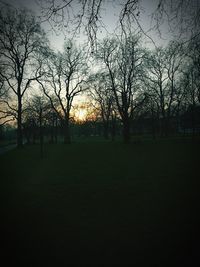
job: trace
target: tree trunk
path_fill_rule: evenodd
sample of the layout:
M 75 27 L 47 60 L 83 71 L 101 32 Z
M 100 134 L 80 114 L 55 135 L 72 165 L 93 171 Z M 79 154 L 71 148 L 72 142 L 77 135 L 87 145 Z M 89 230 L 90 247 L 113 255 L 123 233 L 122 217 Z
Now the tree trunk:
M 70 144 L 71 142 L 70 130 L 69 125 L 69 120 L 67 120 L 69 119 L 65 120 L 64 125 L 64 143 L 66 144 Z
M 56 116 L 55 121 L 55 133 L 54 131 L 55 135 L 55 142 L 57 145 L 58 139 L 58 119 Z
M 54 131 L 55 131 L 54 127 L 54 123 L 55 119 L 54 121 L 54 115 L 52 115 L 52 122 L 51 120 L 52 124 L 50 128 L 50 143 L 53 144 L 54 142 L 54 138 L 55 134 Z
M 123 120 L 123 140 L 125 144 L 129 144 L 131 140 L 130 129 L 130 122 L 129 118 L 127 118 Z
M 28 130 L 27 128 L 26 133 L 23 134 L 25 135 L 27 142 L 27 144 L 30 144 L 31 143 L 30 139 L 31 135 L 29 129 Z
M 109 126 L 107 121 L 104 121 L 103 123 L 104 133 L 104 137 L 107 141 L 109 139 L 109 135 L 108 132 Z
M 195 105 L 193 101 L 192 110 L 192 116 L 191 120 L 192 124 L 192 138 L 194 138 L 195 134 L 196 130 L 195 132 L 196 128 L 195 130 L 196 127 L 194 126 L 196 126 L 195 119 Z
M 116 130 L 116 118 L 114 118 L 112 117 L 111 131 L 111 136 L 113 142 L 115 140 Z
M 168 117 L 164 116 L 166 117 L 164 117 L 160 119 L 161 121 L 161 136 L 164 137 L 168 137 L 169 133 L 169 126 Z
M 156 139 L 156 132 L 155 119 L 154 115 L 152 115 L 152 135 L 153 139 Z
M 23 146 L 23 142 L 22 129 L 22 109 L 21 96 L 18 96 L 18 107 L 17 122 L 17 147 L 20 148 Z
M 170 118 L 168 117 L 166 118 L 165 119 L 165 137 L 169 137 L 170 133 Z
M 40 132 L 40 155 L 42 159 L 43 157 L 43 153 L 44 155 L 43 150 L 43 136 L 42 121 L 42 109 L 40 109 L 39 118 Z

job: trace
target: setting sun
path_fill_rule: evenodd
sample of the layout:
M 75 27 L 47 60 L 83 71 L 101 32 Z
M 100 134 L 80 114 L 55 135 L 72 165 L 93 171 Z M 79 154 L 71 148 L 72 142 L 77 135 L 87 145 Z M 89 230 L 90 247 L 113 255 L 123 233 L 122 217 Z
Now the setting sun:
M 79 103 L 73 106 L 72 114 L 72 118 L 73 117 L 75 121 L 79 122 L 83 122 L 87 119 L 88 113 L 87 104 L 83 103 L 79 104 L 81 103 Z
M 97 111 L 91 103 L 87 102 L 81 102 L 83 103 L 79 103 L 73 106 L 72 112 L 71 114 L 73 118 L 76 122 L 84 122 L 88 120 L 96 120 L 96 118 L 98 115 Z
M 75 115 L 74 118 L 75 116 L 75 120 L 80 121 L 84 121 L 86 119 L 87 115 L 87 110 L 83 108 L 80 108 L 80 109 L 76 111 L 74 115 Z

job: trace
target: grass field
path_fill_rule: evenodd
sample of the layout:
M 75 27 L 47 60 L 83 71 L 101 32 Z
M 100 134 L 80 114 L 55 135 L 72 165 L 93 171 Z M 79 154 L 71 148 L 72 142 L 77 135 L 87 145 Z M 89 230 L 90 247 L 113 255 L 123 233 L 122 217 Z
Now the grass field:
M 127 146 L 120 143 L 105 143 L 101 142 L 83 143 L 77 143 L 70 145 L 45 145 L 45 151 L 44 158 L 40 158 L 38 146 L 28 146 L 19 151 L 17 149 L 0 156 L 1 172 L 1 192 L 3 208 L 1 229 L 5 239 L 4 246 L 5 252 L 9 255 L 7 261 L 19 262 L 23 266 L 66 266 L 71 263 L 76 264 L 104 265 L 132 263 L 136 266 L 178 266 L 178 264 L 193 266 L 199 252 L 196 242 L 198 238 L 199 208 L 200 199 L 199 192 L 199 156 L 200 146 L 199 141 L 173 139 L 171 140 L 138 142 Z

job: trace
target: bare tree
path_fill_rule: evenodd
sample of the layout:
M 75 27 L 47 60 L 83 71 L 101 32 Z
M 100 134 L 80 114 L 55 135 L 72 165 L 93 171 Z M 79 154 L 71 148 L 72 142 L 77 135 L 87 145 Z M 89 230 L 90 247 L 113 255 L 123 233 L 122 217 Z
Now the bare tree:
M 48 21 L 53 28 L 56 29 L 61 30 L 65 33 L 72 33 L 73 37 L 83 31 L 87 35 L 90 45 L 93 51 L 96 44 L 97 38 L 98 33 L 102 32 L 103 28 L 105 31 L 106 26 L 103 20 L 103 14 L 106 9 L 111 7 L 110 5 L 116 5 L 119 12 L 118 22 L 115 26 L 119 25 L 123 31 L 127 24 L 131 24 L 134 23 L 138 28 L 142 29 L 139 19 L 141 7 L 140 4 L 141 0 L 121 0 L 117 1 L 93 0 L 60 0 L 62 1 L 54 0 L 40 0 L 38 2 L 42 10 L 42 21 Z
M 109 8 L 109 12 L 118 13 L 118 19 L 116 25 L 120 25 L 121 30 L 125 33 L 127 28 L 138 28 L 142 33 L 145 36 L 156 46 L 155 42 L 151 36 L 152 31 L 159 33 L 160 37 L 163 37 L 162 32 L 162 27 L 163 25 L 167 26 L 175 39 L 179 38 L 183 39 L 187 42 L 191 39 L 196 38 L 200 33 L 200 15 L 199 17 L 200 9 L 200 4 L 199 0 L 165 0 L 149 1 L 153 8 L 154 8 L 151 15 L 152 19 L 151 24 L 148 29 L 145 29 L 141 19 L 146 16 L 147 7 L 145 1 L 139 0 L 120 0 L 116 1 L 94 0 L 78 0 L 80 1 L 72 0 L 40 0 L 40 5 L 43 11 L 42 14 L 43 20 L 47 20 L 58 29 L 62 29 L 65 33 L 72 32 L 73 34 L 80 33 L 82 27 L 87 35 L 92 48 L 93 49 L 96 42 L 98 33 L 105 27 L 103 19 L 103 11 Z M 117 11 L 110 6 L 111 3 L 116 6 Z
M 53 28 L 60 31 L 60 30 L 66 33 L 72 33 L 74 38 L 75 35 L 80 33 L 82 28 L 86 32 L 87 36 L 92 48 L 94 47 L 96 40 L 97 33 L 99 29 L 103 24 L 101 17 L 101 11 L 104 0 L 85 0 L 81 1 L 71 0 L 63 0 L 59 1 L 55 0 L 40 0 L 38 2 L 42 10 L 42 21 L 48 21 Z
M 23 96 L 34 80 L 41 75 L 40 70 L 40 66 L 35 66 L 35 58 L 45 40 L 45 35 L 36 19 L 29 11 L 25 10 L 7 9 L 8 8 L 1 10 L 0 15 L 0 64 L 2 67 L 0 72 L 0 76 L 9 92 L 11 99 L 8 101 L 4 101 L 4 104 L 7 108 L 17 119 L 17 141 L 18 147 L 21 147 L 23 142 L 22 137 L 22 113 L 23 109 L 22 105 Z
M 182 75 L 181 70 L 182 66 L 185 62 L 184 61 L 184 56 L 182 44 L 178 42 L 174 41 L 171 41 L 166 49 L 166 66 L 168 81 L 167 80 L 166 97 L 166 101 L 165 105 L 166 113 L 165 122 L 166 132 L 168 135 L 170 125 L 170 121 L 171 117 L 175 116 L 179 108 L 184 92 L 180 82 Z
M 193 39 L 191 44 L 187 47 L 186 51 L 186 55 L 184 67 L 182 69 L 182 73 L 183 73 L 181 81 L 182 86 L 185 90 L 184 91 L 184 98 L 180 106 L 181 111 L 182 115 L 187 114 L 189 120 L 188 127 L 190 126 L 192 130 L 193 136 L 194 136 L 198 127 L 198 120 L 199 114 L 198 114 L 200 106 L 200 72 L 199 51 L 197 48 L 200 46 L 196 43 L 197 39 L 196 40 Z M 195 44 L 194 43 L 195 40 Z
M 100 73 L 96 73 L 92 78 L 91 76 L 91 82 L 90 95 L 97 105 L 97 110 L 98 108 L 103 123 L 104 133 L 105 140 L 109 138 L 109 128 L 113 118 L 111 114 L 114 114 L 115 108 L 115 104 L 113 92 L 111 88 L 111 85 L 109 76 L 107 73 L 103 73 L 99 72 Z
M 88 67 L 87 66 L 86 59 L 84 51 L 76 47 L 75 43 L 69 40 L 64 46 L 64 52 L 56 54 L 51 52 L 46 59 L 46 70 L 45 68 L 46 75 L 44 79 L 36 79 L 42 88 L 44 93 L 49 100 L 52 107 L 61 120 L 63 124 L 64 130 L 64 143 L 71 143 L 70 129 L 69 125 L 70 121 L 70 113 L 75 96 L 76 97 L 82 93 L 86 89 L 87 71 Z
M 174 116 L 178 110 L 180 104 L 184 93 L 183 88 L 180 83 L 181 75 L 181 70 L 184 58 L 182 50 L 182 44 L 175 42 L 171 42 L 167 48 L 157 48 L 155 51 L 151 52 L 146 61 L 148 68 L 145 76 L 147 79 L 147 85 L 149 88 L 148 94 L 151 100 L 155 103 L 154 106 L 158 111 L 159 115 L 162 125 L 162 133 L 167 135 L 169 131 L 170 120 L 172 116 Z
M 164 23 L 167 22 L 169 29 L 175 38 L 179 38 L 184 40 L 187 42 L 199 36 L 200 34 L 200 15 L 199 17 L 200 9 L 200 4 L 199 0 L 175 0 L 177 1 L 169 0 L 159 0 L 156 8 L 152 14 L 152 21 L 154 21 L 153 28 L 158 31 L 161 36 L 162 36 L 161 30 Z
M 6 95 L 5 82 L 3 78 L 1 76 L 0 79 L 0 98 L 4 97 Z M 2 67 L 1 65 L 0 68 L 1 66 L 0 72 L 3 72 Z
M 187 53 L 186 51 L 187 59 L 188 57 L 190 63 L 189 66 L 191 69 L 193 73 L 195 90 L 196 90 L 197 101 L 200 105 L 200 36 L 197 37 L 191 40 L 186 49 Z
M 49 102 L 45 96 L 41 94 L 36 94 L 31 97 L 31 98 L 26 104 L 24 111 L 23 125 L 25 124 L 24 130 L 27 131 L 27 139 L 29 139 L 29 133 L 30 130 L 35 131 L 39 130 L 38 137 L 39 135 L 40 151 L 40 156 L 43 157 L 43 153 L 44 135 L 43 130 L 45 122 L 51 109 L 50 103 Z M 29 126 L 29 121 L 34 121 L 34 128 L 36 129 L 28 129 L 30 125 Z
M 117 107 L 119 113 L 123 124 L 123 138 L 125 143 L 130 143 L 130 126 L 131 120 L 133 116 L 134 109 L 143 102 L 144 98 L 138 102 L 139 92 L 139 81 L 140 71 L 142 67 L 143 62 L 144 52 L 139 46 L 139 36 L 131 35 L 121 40 L 113 39 L 105 39 L 102 44 L 99 50 L 100 57 L 104 62 L 109 74 L 111 86 L 113 92 Z
M 15 120 L 15 112 L 14 114 L 13 110 L 7 110 L 8 105 L 9 107 L 8 98 L 8 92 L 5 85 L 5 81 L 0 74 L 0 125 L 3 125 L 7 123 Z M 0 73 L 3 73 L 5 70 L 2 65 L 1 67 L 0 65 Z

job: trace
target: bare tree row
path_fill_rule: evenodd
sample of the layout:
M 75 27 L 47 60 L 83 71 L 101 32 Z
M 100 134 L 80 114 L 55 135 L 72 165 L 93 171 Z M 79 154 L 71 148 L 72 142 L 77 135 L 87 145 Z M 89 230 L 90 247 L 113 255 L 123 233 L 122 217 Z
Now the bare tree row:
M 89 55 L 85 46 L 78 46 L 75 41 L 70 40 L 66 41 L 62 52 L 56 52 L 51 49 L 45 33 L 42 29 L 40 24 L 31 13 L 25 10 L 19 10 L 7 8 L 0 13 L 0 114 L 3 124 L 12 120 L 17 120 L 17 143 L 20 148 L 23 143 L 22 133 L 24 121 L 36 112 L 38 115 L 41 132 L 40 138 L 42 143 L 42 127 L 44 114 L 50 112 L 55 115 L 63 129 L 65 143 L 71 143 L 70 123 L 74 99 L 84 93 L 89 94 L 100 113 L 104 127 L 104 137 L 108 137 L 109 123 L 112 127 L 114 136 L 114 124 L 117 118 L 122 122 L 122 135 L 125 143 L 129 143 L 131 139 L 132 123 L 136 116 L 143 114 L 152 119 L 160 121 L 162 134 L 170 134 L 171 122 L 175 117 L 177 118 L 191 106 L 194 116 L 196 108 L 200 105 L 200 39 L 198 35 L 189 42 L 171 41 L 167 47 L 156 47 L 152 51 L 143 46 L 143 34 L 133 31 L 129 28 L 122 28 L 122 34 L 108 37 L 97 43 L 96 51 Z M 32 95 L 40 95 L 35 101 L 29 101 Z M 31 114 L 27 116 L 28 110 Z

